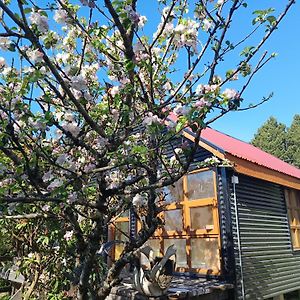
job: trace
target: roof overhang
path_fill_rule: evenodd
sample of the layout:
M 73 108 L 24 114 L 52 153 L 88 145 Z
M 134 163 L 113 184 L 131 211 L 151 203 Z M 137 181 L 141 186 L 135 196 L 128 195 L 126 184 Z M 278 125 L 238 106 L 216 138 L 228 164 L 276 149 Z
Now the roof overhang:
M 227 152 L 213 144 L 209 142 L 204 139 L 200 138 L 199 146 L 207 150 L 220 159 L 226 159 L 233 163 L 233 169 L 238 173 L 253 177 L 264 180 L 284 186 L 295 189 L 300 190 L 300 179 L 268 168 L 257 164 L 247 160 L 237 157 Z M 194 134 L 191 130 L 187 129 L 183 131 L 183 136 L 192 141 L 194 141 Z

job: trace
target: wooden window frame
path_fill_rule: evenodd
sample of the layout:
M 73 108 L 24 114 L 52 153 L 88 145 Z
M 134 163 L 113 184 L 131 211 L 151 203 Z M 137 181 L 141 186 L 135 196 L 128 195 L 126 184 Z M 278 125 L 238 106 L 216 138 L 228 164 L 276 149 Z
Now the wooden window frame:
M 182 221 L 183 227 L 182 231 L 170 230 L 167 231 L 161 227 L 154 233 L 153 238 L 160 240 L 161 250 L 163 253 L 165 252 L 163 240 L 168 239 L 186 239 L 187 268 L 180 267 L 176 269 L 180 272 L 192 272 L 204 274 L 220 275 L 221 265 L 220 249 L 221 249 L 220 231 L 219 220 L 218 201 L 217 178 L 217 174 L 216 169 L 208 168 L 203 168 L 192 171 L 183 177 L 183 201 L 171 203 L 167 205 L 164 211 L 168 211 L 178 209 L 182 209 L 183 217 Z M 207 269 L 201 268 L 191 268 L 191 240 L 195 238 L 206 238 L 217 239 L 219 259 L 219 268 Z M 188 176 L 194 174 L 206 171 L 213 171 L 213 177 L 214 193 L 213 197 L 188 200 Z M 194 207 L 206 207 L 208 206 L 212 206 L 213 228 L 190 230 L 191 226 L 190 209 Z M 162 212 L 160 217 L 164 217 L 164 212 Z
M 183 183 L 183 199 L 179 202 L 173 202 L 167 205 L 164 211 L 168 211 L 178 209 L 182 209 L 182 218 L 183 230 L 179 231 L 173 230 L 166 230 L 162 228 L 157 229 L 151 239 L 155 239 L 159 241 L 160 248 L 159 250 L 160 254 L 165 253 L 166 249 L 164 249 L 164 241 L 168 239 L 184 239 L 186 243 L 186 249 L 187 267 L 178 267 L 175 271 L 184 272 L 192 272 L 202 274 L 220 275 L 221 265 L 221 258 L 220 254 L 221 245 L 219 219 L 218 202 L 217 177 L 216 168 L 204 168 L 202 169 L 198 169 L 191 172 L 182 177 Z M 203 239 L 207 238 L 216 239 L 218 246 L 218 256 L 219 268 L 211 268 L 207 269 L 203 268 L 192 268 L 191 255 L 191 240 L 195 238 Z M 188 198 L 188 176 L 207 171 L 213 171 L 214 196 L 207 198 L 202 198 L 190 200 Z M 194 230 L 191 230 L 191 224 L 190 209 L 194 207 L 208 207 L 210 205 L 212 209 L 213 227 Z M 116 231 L 115 225 L 110 225 L 110 237 L 114 239 Z M 114 223 L 125 222 L 129 222 L 130 217 L 119 217 Z M 112 256 L 115 260 L 115 247 L 113 247 Z M 164 212 L 159 214 L 164 219 Z M 138 222 L 137 230 L 141 229 Z
M 290 233 L 290 239 L 293 251 L 300 251 L 300 192 L 299 190 L 291 189 L 285 189 L 285 195 L 287 211 Z M 291 206 L 291 201 L 292 197 L 296 197 L 293 199 L 296 204 L 296 206 Z M 294 235 L 293 236 L 292 231 L 296 231 Z M 291 217 L 293 216 L 298 216 L 295 218 Z
M 116 234 L 117 229 L 116 228 L 117 223 L 121 223 L 126 222 L 128 223 L 128 237 L 130 234 L 130 220 L 129 216 L 127 217 L 121 217 L 117 218 L 114 222 L 114 224 L 109 225 L 109 240 L 115 240 Z M 115 255 L 116 253 L 116 246 L 114 246 L 110 254 L 113 261 L 117 260 L 116 259 Z

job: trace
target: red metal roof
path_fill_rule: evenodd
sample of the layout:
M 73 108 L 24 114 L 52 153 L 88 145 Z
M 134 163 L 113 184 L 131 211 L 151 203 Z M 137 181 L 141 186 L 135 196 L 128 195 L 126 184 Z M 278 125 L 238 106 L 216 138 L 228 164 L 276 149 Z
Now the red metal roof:
M 252 145 L 210 128 L 205 128 L 207 129 L 202 130 L 201 135 L 202 140 L 205 144 L 205 141 L 222 150 L 232 155 L 237 157 L 265 167 L 297 178 L 300 179 L 300 169 L 297 168 L 271 155 Z

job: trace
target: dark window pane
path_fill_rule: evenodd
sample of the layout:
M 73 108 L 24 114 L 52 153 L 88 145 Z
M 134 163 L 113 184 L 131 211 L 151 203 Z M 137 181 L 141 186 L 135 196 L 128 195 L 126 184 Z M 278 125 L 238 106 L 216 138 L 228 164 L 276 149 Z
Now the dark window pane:
M 196 207 L 190 208 L 191 224 L 191 229 L 195 230 L 196 229 L 206 229 L 208 228 L 207 225 L 210 225 L 210 229 L 213 224 L 213 219 L 212 206 L 204 206 L 202 207 Z
M 174 210 L 164 211 L 165 221 L 165 225 L 164 227 L 166 231 L 174 230 L 177 231 L 182 231 L 183 227 L 182 216 L 182 211 L 181 209 L 178 209 Z
M 176 249 L 177 249 L 176 254 L 176 267 L 187 267 L 187 263 L 186 246 L 186 240 L 184 239 L 165 239 L 164 242 L 164 249 L 165 253 L 167 249 L 170 245 L 175 245 Z
M 207 171 L 191 174 L 187 176 L 188 185 L 187 189 L 188 193 L 188 199 L 191 200 L 201 199 L 206 198 L 210 198 L 215 196 L 214 187 L 214 172 L 210 170 L 208 171 Z
M 219 256 L 218 244 L 218 240 L 215 238 L 193 238 L 195 239 L 191 239 L 191 264 L 192 268 L 207 269 L 220 269 Z

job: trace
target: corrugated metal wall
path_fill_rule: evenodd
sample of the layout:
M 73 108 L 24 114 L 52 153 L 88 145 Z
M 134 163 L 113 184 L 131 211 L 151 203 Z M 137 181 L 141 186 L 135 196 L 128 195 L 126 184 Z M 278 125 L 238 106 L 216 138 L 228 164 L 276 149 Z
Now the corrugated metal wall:
M 290 238 L 289 224 L 287 214 L 283 190 L 282 186 L 238 174 L 239 182 L 236 186 L 236 193 L 239 221 L 240 237 L 242 257 L 243 276 L 245 293 L 245 299 L 264 299 L 300 288 L 300 253 L 292 250 Z M 238 252 L 237 235 L 235 217 L 233 190 L 231 185 L 231 196 L 232 220 L 235 256 L 236 260 L 236 266 L 239 265 Z M 238 299 L 242 299 L 242 291 L 240 282 L 241 276 L 239 267 L 237 267 L 237 283 Z

